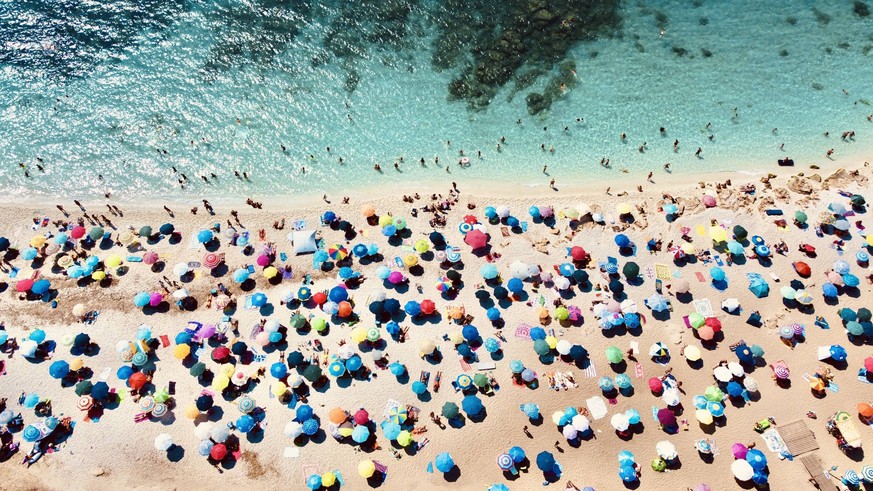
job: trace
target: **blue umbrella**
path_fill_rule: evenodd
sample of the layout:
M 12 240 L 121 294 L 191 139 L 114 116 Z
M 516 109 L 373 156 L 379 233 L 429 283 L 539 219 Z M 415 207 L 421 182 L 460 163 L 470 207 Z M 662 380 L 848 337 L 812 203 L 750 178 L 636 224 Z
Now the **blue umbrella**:
M 767 465 L 767 460 L 765 454 L 761 451 L 755 448 L 749 449 L 745 457 L 745 459 L 751 466 L 754 470 L 759 471 L 764 469 Z
M 340 268 L 338 274 L 339 278 L 345 280 L 352 278 L 355 278 L 359 276 L 351 267 L 346 266 Z
M 38 255 L 38 250 L 33 247 L 29 247 L 25 249 L 24 249 L 21 254 L 23 259 L 29 261 L 35 259 Z
M 632 386 L 631 380 L 629 376 L 623 373 L 616 375 L 614 383 L 620 389 L 626 389 Z
M 715 281 L 724 281 L 726 275 L 725 274 L 724 270 L 721 268 L 716 266 L 711 268 L 710 273 L 711 278 Z
M 615 244 L 620 248 L 626 248 L 630 246 L 631 242 L 629 238 L 624 234 L 619 234 L 615 236 Z
M 697 395 L 693 397 L 693 403 L 696 409 L 704 409 L 706 408 L 709 401 L 702 395 Z
M 568 263 L 562 263 L 559 267 L 559 274 L 564 277 L 571 277 L 576 270 L 576 269 L 572 264 Z
M 370 432 L 366 425 L 357 425 L 353 430 L 351 437 L 354 442 L 361 444 L 367 441 L 370 437 Z
M 745 364 L 750 364 L 754 362 L 754 356 L 750 348 L 746 344 L 742 343 L 735 348 L 735 353 L 740 363 Z
M 117 370 L 116 375 L 119 380 L 128 380 L 133 373 L 133 368 L 127 365 L 123 365 Z
M 209 456 L 214 445 L 213 441 L 206 439 L 201 441 L 198 445 L 198 454 L 202 456 Z
M 329 300 L 338 303 L 344 301 L 348 299 L 348 292 L 345 288 L 338 286 L 332 288 L 329 292 L 328 296 Z
M 37 295 L 41 295 L 47 292 L 50 288 L 50 284 L 49 280 L 45 279 L 38 279 L 31 287 L 31 292 Z
M 761 486 L 767 484 L 769 478 L 766 473 L 759 471 L 755 471 L 751 479 L 754 484 Z
M 540 410 L 539 406 L 533 403 L 525 403 L 520 406 L 520 408 L 527 417 L 531 419 L 537 419 L 540 414 Z
M 626 450 L 621 450 L 618 455 L 618 460 L 621 466 L 632 466 L 635 462 L 635 458 L 633 453 Z
M 311 490 L 319 490 L 322 486 L 322 480 L 320 475 L 316 474 L 312 474 L 307 478 L 306 483 L 307 487 Z
M 182 331 L 176 335 L 174 340 L 176 344 L 187 344 L 191 342 L 192 338 L 191 332 Z
M 480 269 L 480 273 L 484 279 L 489 280 L 496 278 L 498 276 L 498 272 L 497 268 L 492 264 L 488 263 L 483 265 Z
M 632 466 L 622 465 L 619 470 L 619 476 L 623 482 L 629 483 L 634 482 L 638 479 L 636 471 Z
M 628 313 L 621 316 L 624 323 L 629 329 L 633 329 L 638 327 L 641 325 L 640 318 L 639 314 L 635 313 Z
M 414 317 L 421 313 L 421 308 L 419 303 L 413 300 L 409 300 L 404 306 L 404 310 L 406 314 Z
M 823 296 L 826 297 L 834 298 L 838 296 L 838 290 L 834 284 L 828 282 L 823 284 L 822 287 Z
M 494 338 L 488 337 L 484 342 L 484 347 L 488 353 L 495 353 L 500 350 L 500 346 L 498 341 Z
M 424 394 L 427 390 L 427 386 L 422 382 L 417 380 L 417 381 L 413 382 L 412 386 L 411 386 L 413 393 L 417 394 L 418 395 Z
M 465 340 L 470 341 L 478 339 L 480 335 L 479 334 L 478 330 L 475 326 L 471 325 L 465 325 L 462 330 L 462 335 Z
M 337 219 L 337 217 L 335 213 L 331 211 L 325 211 L 322 216 L 321 218 L 324 224 L 325 223 L 329 224 L 331 223 Z
M 198 232 L 197 237 L 198 242 L 203 243 L 209 243 L 214 237 L 214 233 L 210 230 L 205 229 Z
M 388 334 L 393 336 L 399 334 L 400 330 L 400 326 L 397 322 L 391 321 L 386 324 L 386 331 Z
M 521 377 L 523 381 L 527 382 L 531 382 L 536 379 L 536 374 L 533 370 L 528 368 L 524 368 L 521 373 Z
M 32 331 L 28 337 L 29 340 L 35 341 L 38 345 L 44 342 L 46 338 L 46 332 L 41 329 L 37 329 Z
M 742 385 L 735 381 L 731 381 L 727 386 L 727 392 L 730 397 L 741 397 L 743 393 L 744 389 L 743 389 Z
M 843 308 L 838 311 L 839 315 L 843 321 L 855 321 L 858 317 L 856 311 L 850 308 Z
M 350 372 L 355 372 L 361 368 L 363 364 L 361 359 L 358 355 L 354 355 L 345 361 L 345 365 L 346 369 Z
M 106 399 L 109 395 L 109 385 L 101 381 L 96 383 L 92 386 L 91 395 L 94 399 L 98 401 L 102 401 Z
M 389 369 L 392 374 L 396 376 L 400 376 L 406 372 L 405 368 L 401 363 L 397 362 L 393 362 L 389 365 Z
M 353 254 L 358 257 L 364 257 L 368 255 L 368 248 L 366 245 L 362 244 L 357 244 L 353 247 L 352 252 Z
M 508 453 L 515 463 L 519 463 L 525 460 L 526 455 L 523 449 L 517 446 L 512 446 L 507 453 Z
M 588 357 L 588 352 L 583 346 L 579 345 L 575 345 L 571 347 L 570 353 L 570 357 L 575 360 L 581 360 Z
M 25 398 L 24 402 L 24 406 L 29 409 L 34 407 L 38 404 L 39 400 L 39 398 L 38 394 L 34 393 L 29 393 Z
M 256 307 L 260 307 L 265 306 L 268 300 L 267 297 L 264 293 L 258 292 L 252 296 L 251 301 L 252 305 Z
M 149 304 L 150 298 L 149 293 L 145 292 L 140 292 L 135 295 L 133 301 L 136 307 L 142 308 Z
M 521 361 L 516 359 L 517 360 L 512 360 L 509 365 L 512 372 L 515 373 L 520 373 L 524 370 L 524 366 L 522 362 Z
M 388 421 L 384 421 L 381 426 L 383 431 L 384 436 L 389 440 L 394 440 L 398 437 L 402 430 L 400 425 L 394 422 Z
M 387 237 L 390 237 L 396 234 L 397 230 L 395 226 L 393 225 L 388 225 L 382 229 L 382 234 Z
M 37 428 L 32 425 L 28 425 L 22 432 L 22 437 L 25 442 L 34 442 L 39 440 L 44 437 L 43 433 Z
M 10 241 L 5 237 L 0 237 L 0 252 L 8 250 L 8 249 L 10 245 Z
M 546 334 L 545 330 L 541 327 L 538 326 L 531 329 L 529 333 L 531 339 L 535 341 L 538 340 L 543 340 L 546 338 Z
M 244 283 L 249 278 L 250 274 L 247 269 L 238 269 L 234 271 L 232 278 L 234 282 L 239 283 Z
M 616 274 L 619 272 L 618 264 L 613 262 L 610 262 L 606 264 L 605 268 L 607 273 L 611 275 Z
M 389 298 L 383 302 L 383 307 L 384 311 L 390 314 L 394 314 L 400 310 L 400 303 L 397 299 Z
M 755 251 L 758 256 L 763 257 L 765 258 L 770 256 L 771 252 L 769 248 L 765 244 L 755 245 Z
M 497 215 L 496 208 L 492 206 L 487 206 L 483 211 L 484 215 L 488 218 L 491 219 L 497 217 Z
M 840 345 L 832 345 L 830 348 L 830 357 L 834 360 L 838 362 L 844 361 L 847 357 L 847 353 L 844 347 Z
M 852 274 L 846 274 L 842 275 L 842 280 L 843 278 L 844 284 L 848 287 L 856 287 L 861 283 L 858 277 Z
M 836 202 L 832 202 L 828 207 L 828 209 L 837 215 L 844 215 L 847 211 L 844 205 L 841 204 Z
M 850 269 L 850 265 L 844 260 L 837 260 L 833 265 L 833 269 L 837 274 L 842 275 L 847 274 Z
M 769 292 L 769 286 L 766 281 L 759 277 L 754 277 L 750 280 L 749 289 L 755 296 L 759 298 L 766 297 Z
M 724 406 L 717 402 L 709 402 L 706 409 L 715 417 L 720 417 L 724 415 Z
M 253 417 L 247 414 L 242 414 L 236 421 L 235 425 L 238 430 L 244 433 L 247 433 L 253 429 L 255 425 L 255 421 Z
M 486 311 L 486 315 L 489 320 L 494 321 L 498 320 L 501 318 L 501 314 L 499 309 L 495 307 L 491 307 Z
M 529 214 L 532 218 L 537 219 L 541 218 L 541 215 L 538 207 L 536 206 L 531 206 L 528 211 Z
M 313 415 L 313 409 L 308 405 L 300 405 L 296 410 L 295 419 L 299 422 L 303 422 L 307 420 L 312 419 Z
M 276 362 L 271 365 L 270 370 L 271 375 L 275 378 L 280 379 L 284 378 L 287 374 L 287 365 L 281 362 Z
M 733 255 L 737 256 L 741 256 L 744 254 L 744 250 L 743 245 L 736 241 L 731 241 L 727 243 L 727 248 L 729 252 Z
M 507 285 L 507 289 L 511 292 L 515 294 L 520 293 L 524 288 L 524 284 L 519 278 L 513 278 L 508 281 Z
M 304 302 L 310 299 L 312 294 L 311 290 L 307 287 L 303 287 L 299 288 L 297 293 L 297 297 L 300 301 Z
M 470 416 L 475 416 L 481 413 L 484 408 L 482 402 L 477 396 L 473 395 L 469 395 L 464 397 L 462 401 L 462 409 Z
M 320 268 L 322 264 L 328 261 L 329 255 L 327 251 L 321 250 L 316 250 L 313 255 L 313 268 Z
M 606 392 L 610 391 L 614 389 L 614 381 L 609 377 L 605 376 L 598 379 L 598 385 L 602 390 Z
M 552 472 L 554 469 L 556 463 L 553 455 L 550 452 L 544 451 L 538 454 L 536 460 L 537 467 L 543 472 Z
M 443 452 L 437 455 L 434 463 L 436 468 L 441 472 L 446 473 L 452 470 L 456 466 L 452 458 L 448 452 Z
M 631 425 L 637 425 L 641 420 L 641 416 L 639 412 L 635 409 L 631 408 L 625 412 L 625 416 L 627 416 L 628 420 Z
M 329 374 L 334 377 L 340 377 L 345 373 L 346 369 L 343 363 L 339 361 L 334 361 L 329 364 L 328 369 Z
M 69 373 L 70 369 L 69 365 L 66 361 L 62 360 L 58 360 L 53 362 L 49 368 L 49 372 L 50 376 L 56 379 L 60 379 L 65 377 Z
M 302 427 L 303 433 L 309 436 L 315 435 L 319 429 L 319 424 L 317 420 L 313 419 L 309 419 L 302 423 Z
M 668 310 L 669 306 L 665 298 L 662 295 L 654 294 L 649 297 L 645 300 L 645 305 L 655 312 L 659 312 Z

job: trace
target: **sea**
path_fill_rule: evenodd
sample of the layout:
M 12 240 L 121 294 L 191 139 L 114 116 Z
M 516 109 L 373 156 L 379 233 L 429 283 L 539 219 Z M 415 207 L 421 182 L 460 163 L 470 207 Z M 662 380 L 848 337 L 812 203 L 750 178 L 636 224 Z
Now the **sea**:
M 450 181 L 545 186 L 553 178 L 563 184 L 609 182 L 629 173 L 662 172 L 667 162 L 675 175 L 740 169 L 760 172 L 775 169 L 777 160 L 790 157 L 800 164 L 827 165 L 826 151 L 834 149 L 834 158 L 863 157 L 873 138 L 873 0 L 326 0 L 1 0 L 0 11 L 0 185 L 5 199 L 112 196 L 126 199 L 255 196 L 291 197 L 360 191 L 376 185 L 405 188 Z

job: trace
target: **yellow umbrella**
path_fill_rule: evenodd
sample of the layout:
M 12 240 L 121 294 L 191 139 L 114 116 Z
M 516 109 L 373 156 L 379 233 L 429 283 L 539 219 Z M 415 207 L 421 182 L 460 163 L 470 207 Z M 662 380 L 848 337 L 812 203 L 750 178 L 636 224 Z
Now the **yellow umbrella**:
M 271 391 L 274 396 L 279 397 L 283 396 L 287 391 L 287 387 L 284 383 L 280 381 L 275 381 L 271 386 Z
M 182 360 L 189 356 L 191 350 L 189 344 L 180 344 L 175 346 L 173 352 L 176 359 Z
M 364 342 L 367 338 L 367 329 L 361 326 L 356 326 L 358 327 L 353 328 L 351 332 L 351 337 L 352 341 L 356 343 L 360 343 Z
M 385 215 L 379 216 L 379 226 L 383 228 L 393 224 L 393 217 L 390 215 Z
M 69 366 L 70 370 L 75 371 L 77 371 L 83 368 L 84 364 L 84 363 L 82 358 L 75 358 L 69 362 Z
M 414 247 L 417 252 L 422 253 L 427 252 L 429 249 L 430 245 L 427 240 L 423 239 L 419 239 L 415 244 Z
M 448 315 L 451 319 L 456 320 L 462 318 L 465 312 L 463 307 L 450 307 L 448 310 Z
M 403 260 L 406 267 L 408 268 L 416 266 L 418 263 L 418 256 L 417 256 L 413 254 L 409 254 L 405 256 Z
M 565 414 L 561 411 L 557 411 L 552 414 L 552 420 L 554 424 L 559 425 Z
M 449 333 L 449 338 L 450 340 L 453 344 L 458 345 L 462 343 L 463 341 L 463 337 L 462 330 L 458 329 Z
M 235 368 L 232 364 L 228 363 L 226 363 L 221 365 L 220 369 L 220 373 L 221 373 L 229 378 L 231 376 L 236 372 Z
M 120 266 L 122 262 L 122 258 L 118 255 L 113 254 L 107 257 L 104 261 L 105 265 L 110 268 L 114 268 Z
M 426 355 L 430 355 L 436 348 L 435 343 L 431 340 L 423 340 L 420 345 L 420 352 L 422 356 Z
M 698 421 L 703 424 L 706 425 L 712 424 L 713 420 L 713 416 L 711 412 L 705 409 L 698 409 L 695 411 L 695 415 Z
M 544 320 L 548 318 L 550 314 L 548 309 L 547 308 L 543 308 L 541 307 L 538 312 L 538 316 L 540 320 Z
M 364 460 L 359 462 L 358 467 L 358 471 L 361 477 L 368 478 L 372 476 L 375 472 L 375 463 L 371 460 Z
M 326 472 L 321 476 L 322 486 L 328 488 L 334 485 L 336 481 L 336 475 L 332 472 Z
M 695 246 L 691 243 L 683 243 L 681 247 L 682 251 L 687 254 L 695 254 L 696 250 Z
M 550 348 L 551 349 L 555 349 L 558 341 L 556 337 L 552 336 L 546 336 L 545 340 Z
M 190 419 L 194 419 L 198 417 L 200 415 L 200 411 L 197 408 L 195 404 L 191 404 L 185 407 L 184 414 L 185 416 Z
M 57 256 L 56 264 L 60 267 L 65 269 L 73 265 L 74 261 L 72 257 L 65 254 Z
M 230 381 L 229 377 L 222 373 L 218 373 L 220 374 L 216 374 L 213 380 L 212 387 L 220 391 L 225 389 L 229 385 Z
M 823 391 L 825 388 L 825 384 L 823 380 L 821 378 L 817 377 L 813 377 L 810 382 L 809 384 L 811 389 L 818 392 Z
M 870 234 L 866 236 L 866 242 L 869 246 L 873 247 L 873 234 Z
M 408 430 L 404 430 L 400 432 L 397 438 L 397 443 L 403 447 L 407 446 L 414 440 L 411 434 Z
M 268 266 L 268 267 L 264 269 L 262 275 L 263 273 L 264 278 L 269 279 L 270 279 L 278 275 L 278 270 L 276 267 L 272 266 Z
M 106 278 L 106 274 L 105 271 L 100 270 L 92 273 L 91 278 L 96 281 L 101 281 Z
M 684 355 L 688 361 L 695 362 L 701 359 L 701 354 L 700 349 L 693 345 L 689 345 L 684 348 Z
M 716 242 L 726 242 L 728 237 L 727 231 L 723 228 L 718 226 L 711 226 L 709 230 L 709 235 L 712 240 Z
M 131 231 L 127 230 L 124 231 L 120 233 L 119 234 L 118 239 L 121 244 L 126 245 L 127 245 L 134 241 L 134 237 Z
M 632 210 L 632 208 L 630 204 L 626 203 L 622 203 L 618 204 L 616 209 L 619 214 L 621 215 L 630 214 Z
M 43 246 L 46 242 L 46 237 L 42 235 L 34 235 L 30 241 L 30 245 L 35 248 L 39 248 Z

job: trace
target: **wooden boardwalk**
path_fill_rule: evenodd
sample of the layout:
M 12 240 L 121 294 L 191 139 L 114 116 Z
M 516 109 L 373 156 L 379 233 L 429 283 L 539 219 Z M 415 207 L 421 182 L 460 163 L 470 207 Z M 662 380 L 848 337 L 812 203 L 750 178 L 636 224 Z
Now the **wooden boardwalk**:
M 790 453 L 796 457 L 798 457 L 806 453 L 819 449 L 818 445 L 813 432 L 808 428 L 802 419 L 782 425 L 777 426 L 779 434 L 785 443 Z

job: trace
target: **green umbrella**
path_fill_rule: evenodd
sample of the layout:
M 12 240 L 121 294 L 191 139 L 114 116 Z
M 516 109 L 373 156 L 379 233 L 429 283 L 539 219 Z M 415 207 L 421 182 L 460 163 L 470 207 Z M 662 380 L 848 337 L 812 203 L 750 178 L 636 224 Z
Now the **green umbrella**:
M 625 277 L 632 279 L 636 278 L 639 274 L 640 269 L 637 263 L 633 262 L 627 262 L 623 267 L 622 271 Z
M 458 416 L 459 412 L 459 408 L 456 403 L 450 402 L 446 402 L 442 408 L 442 415 L 448 419 L 452 419 Z
M 708 401 L 713 402 L 721 402 L 724 398 L 724 394 L 717 386 L 713 385 L 706 388 L 705 393 L 704 391 L 704 396 Z
M 142 237 L 151 237 L 153 232 L 152 231 L 152 227 L 150 226 L 143 226 L 139 231 L 139 235 Z
M 85 380 L 86 381 L 79 382 L 75 387 L 75 392 L 77 396 L 89 395 L 94 385 L 89 381 Z
M 750 350 L 753 356 L 757 358 L 763 358 L 763 357 L 765 353 L 762 347 L 758 345 L 754 344 L 750 346 Z
M 738 241 L 741 241 L 747 238 L 748 234 L 747 230 L 746 229 L 739 225 L 737 225 L 733 227 L 733 233 L 735 237 Z
M 327 324 L 325 319 L 321 318 L 317 318 L 312 321 L 312 327 L 316 332 L 320 332 L 324 331 L 327 327 Z
M 299 314 L 295 314 L 295 315 L 291 317 L 290 322 L 291 327 L 298 330 L 303 328 L 307 323 L 306 319 L 303 315 Z
M 322 372 L 321 368 L 316 365 L 309 365 L 304 371 L 303 376 L 310 382 L 314 382 L 322 377 Z
M 105 233 L 103 228 L 101 227 L 93 227 L 89 232 L 89 236 L 91 240 L 96 242 L 98 240 L 102 238 L 104 234 Z
M 190 367 L 189 371 L 190 375 L 197 377 L 201 377 L 206 370 L 205 364 L 201 362 L 198 362 Z
M 661 458 L 657 458 L 652 461 L 651 465 L 652 469 L 656 471 L 657 472 L 664 472 L 667 466 L 666 462 Z
M 164 235 L 171 235 L 175 230 L 175 226 L 171 223 L 164 223 L 166 224 L 161 225 L 159 229 L 160 233 Z
M 478 373 L 474 375 L 473 380 L 473 384 L 476 386 L 481 388 L 487 386 L 489 383 L 488 377 L 482 373 Z
M 607 359 L 611 364 L 615 364 L 619 363 L 623 360 L 623 356 L 621 352 L 618 347 L 613 346 L 609 346 L 611 347 L 606 348 L 605 353 Z
M 795 221 L 802 224 L 806 223 L 808 218 L 806 213 L 803 211 L 799 210 L 795 212 Z
M 544 339 L 539 339 L 534 342 L 534 350 L 538 355 L 543 356 L 549 353 L 550 349 L 548 344 Z

